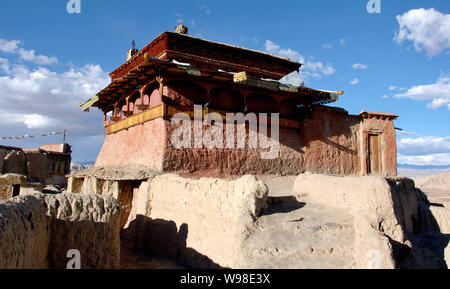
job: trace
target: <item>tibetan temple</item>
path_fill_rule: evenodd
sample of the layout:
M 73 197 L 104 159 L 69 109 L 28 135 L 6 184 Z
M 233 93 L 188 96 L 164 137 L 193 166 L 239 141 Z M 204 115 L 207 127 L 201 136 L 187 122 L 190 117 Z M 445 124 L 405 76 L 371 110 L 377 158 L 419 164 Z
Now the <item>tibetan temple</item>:
M 317 173 L 344 175 L 369 175 L 396 176 L 397 170 L 396 137 L 393 122 L 398 117 L 394 114 L 363 111 L 360 115 L 349 115 L 346 110 L 326 105 L 336 102 L 343 92 L 323 91 L 279 82 L 285 76 L 300 69 L 302 65 L 289 59 L 257 51 L 189 36 L 185 26 L 177 26 L 176 32 L 164 32 L 141 50 L 129 49 L 126 62 L 110 74 L 111 83 L 90 100 L 81 105 L 84 112 L 95 106 L 104 113 L 105 141 L 96 161 L 96 167 L 137 167 L 154 171 L 214 175 L 272 174 L 295 175 L 307 171 Z M 194 105 L 201 106 L 203 115 L 214 112 L 226 118 L 226 113 L 267 113 L 269 117 L 279 113 L 279 154 L 277 158 L 265 159 L 260 158 L 260 148 L 208 148 L 204 147 L 176 148 L 171 144 L 171 135 L 176 128 L 171 121 L 175 113 L 184 112 L 193 116 Z M 234 124 L 234 130 L 243 125 L 248 132 L 248 123 Z M 201 124 L 201 129 L 206 130 L 208 125 Z

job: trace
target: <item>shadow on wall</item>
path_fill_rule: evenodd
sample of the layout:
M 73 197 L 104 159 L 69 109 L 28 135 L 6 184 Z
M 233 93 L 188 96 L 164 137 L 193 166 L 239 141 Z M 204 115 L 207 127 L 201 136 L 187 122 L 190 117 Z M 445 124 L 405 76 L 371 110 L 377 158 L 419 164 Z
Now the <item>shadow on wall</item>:
M 412 180 L 396 183 L 394 179 L 387 179 L 392 191 L 397 193 L 393 193 L 394 211 L 396 217 L 405 233 L 405 243 L 398 242 L 387 236 L 392 246 L 394 257 L 397 262 L 399 269 L 437 269 L 448 268 L 445 251 L 450 241 L 450 234 L 440 233 L 443 231 L 431 210 L 433 205 L 429 202 L 427 196 L 419 189 L 415 188 L 415 184 Z M 404 194 L 410 190 L 415 191 L 415 194 Z
M 198 252 L 194 249 L 187 247 L 187 241 L 189 230 L 187 223 L 181 224 L 179 231 L 175 222 L 161 219 L 152 219 L 143 215 L 137 215 L 135 220 L 132 221 L 127 228 L 122 230 L 121 235 L 121 241 L 136 250 L 148 252 L 153 256 L 158 257 L 169 258 L 176 261 L 185 266 L 195 269 L 221 269 L 222 267 L 205 255 Z
M 80 252 L 81 269 L 100 269 L 119 268 L 118 258 L 113 258 L 108 256 L 120 256 L 120 251 L 119 246 L 111 246 L 106 248 L 102 246 L 104 241 L 112 240 L 113 236 L 111 234 L 110 223 L 95 222 L 88 220 L 77 221 L 59 220 L 50 221 L 50 232 L 47 261 L 50 269 L 66 269 L 69 259 L 66 255 L 69 250 L 76 249 Z

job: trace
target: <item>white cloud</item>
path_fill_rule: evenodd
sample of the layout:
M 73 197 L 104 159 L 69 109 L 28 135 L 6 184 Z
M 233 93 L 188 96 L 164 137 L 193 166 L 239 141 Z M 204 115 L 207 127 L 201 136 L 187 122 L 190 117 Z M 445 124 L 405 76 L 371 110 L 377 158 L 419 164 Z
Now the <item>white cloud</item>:
M 1 58 L 0 56 L 0 68 L 3 72 L 8 73 L 9 73 L 9 60 L 4 58 Z
M 8 53 L 12 53 L 16 51 L 21 43 L 21 41 L 15 40 L 11 40 L 1 39 L 0 37 L 0 51 L 3 52 Z
M 322 47 L 324 49 L 328 50 L 332 48 L 334 46 L 330 43 L 325 43 L 327 44 L 323 44 Z
M 304 57 L 298 52 L 293 50 L 290 48 L 286 49 L 282 49 L 279 45 L 269 40 L 266 40 L 265 45 L 265 47 L 266 51 L 275 54 L 292 59 L 301 63 L 304 63 L 305 61 Z
M 396 90 L 403 91 L 407 89 L 403 87 L 399 87 L 392 85 L 390 86 L 389 87 L 389 91 L 394 91 Z
M 394 97 L 401 98 L 408 98 L 418 100 L 431 100 L 432 102 L 428 104 L 428 107 L 435 109 L 446 105 L 450 111 L 450 75 L 441 75 L 437 82 L 432 84 L 414 86 L 410 88 L 403 93 L 399 93 L 394 95 Z
M 346 46 L 346 43 L 344 38 L 341 38 L 340 41 L 340 45 L 342 46 Z
M 58 63 L 58 59 L 53 56 L 37 55 L 34 50 L 28 50 L 18 47 L 23 44 L 22 41 L 16 40 L 8 40 L 0 38 L 0 50 L 1 52 L 17 54 L 22 60 L 32 62 L 39 65 L 52 65 Z
M 1 136 L 10 136 L 23 135 L 37 129 L 42 130 L 61 130 L 65 128 L 73 135 L 85 136 L 92 135 L 98 135 L 103 133 L 101 113 L 83 113 L 79 107 L 80 103 L 90 98 L 106 86 L 109 81 L 107 74 L 97 65 L 87 65 L 81 68 L 72 68 L 62 73 L 58 73 L 42 67 L 31 69 L 23 65 L 12 65 L 9 73 L 0 77 L 0 123 L 2 123 Z
M 334 74 L 336 70 L 331 64 L 325 64 L 319 61 L 314 61 L 312 57 L 307 59 L 297 51 L 290 48 L 282 48 L 277 44 L 270 40 L 266 40 L 265 45 L 265 50 L 270 53 L 278 55 L 289 58 L 300 63 L 304 64 L 300 71 L 300 79 L 304 79 L 310 77 L 319 78 L 324 75 L 328 76 Z M 297 75 L 295 79 L 300 81 Z
M 429 154 L 425 155 L 411 156 L 399 154 L 398 155 L 397 159 L 398 163 L 403 164 L 415 165 L 419 166 L 432 165 L 437 166 L 441 165 L 441 166 L 450 164 L 450 153 L 443 153 L 441 154 Z
M 306 61 L 308 62 L 305 65 L 305 69 L 307 70 L 307 74 L 310 70 L 312 73 L 316 73 L 320 72 L 323 74 L 328 76 L 334 74 L 336 70 L 335 69 L 331 64 L 327 64 L 325 65 L 321 62 Z
M 446 137 L 438 137 L 428 136 L 430 137 L 408 138 L 404 138 L 400 140 L 397 144 L 399 153 L 406 155 L 420 155 L 431 154 L 446 153 L 450 153 L 450 136 Z
M 382 95 L 384 96 L 380 96 L 383 98 L 389 98 L 389 95 Z
M 397 142 L 398 152 L 398 163 L 417 165 L 450 165 L 450 137 L 431 137 L 403 138 Z M 412 135 L 416 133 L 404 132 L 408 135 Z
M 404 130 L 403 130 L 396 131 L 396 134 L 400 136 L 417 136 L 418 134 L 419 133 Z
M 18 51 L 19 56 L 23 59 L 23 60 L 28 61 L 35 63 L 39 65 L 49 65 L 56 64 L 58 61 L 56 57 L 52 56 L 50 57 L 42 55 L 35 55 L 35 51 L 33 50 L 26 50 L 22 48 L 21 47 Z
M 352 66 L 355 70 L 356 69 L 364 70 L 368 68 L 368 66 L 360 63 L 355 63 L 357 64 L 353 64 Z
M 359 83 L 360 82 L 359 79 L 356 78 L 350 81 L 351 86 L 352 85 L 355 85 Z
M 38 114 L 29 114 L 23 116 L 23 123 L 30 129 L 41 128 L 45 128 L 49 126 L 52 122 L 53 121 L 49 118 L 45 116 Z
M 421 9 L 414 9 L 396 17 L 399 25 L 399 30 L 395 35 L 394 40 L 400 44 L 407 40 L 413 42 L 415 50 L 419 52 L 426 50 L 429 56 L 434 56 L 450 49 L 450 14 L 444 14 L 432 8 L 428 9 L 419 8 Z

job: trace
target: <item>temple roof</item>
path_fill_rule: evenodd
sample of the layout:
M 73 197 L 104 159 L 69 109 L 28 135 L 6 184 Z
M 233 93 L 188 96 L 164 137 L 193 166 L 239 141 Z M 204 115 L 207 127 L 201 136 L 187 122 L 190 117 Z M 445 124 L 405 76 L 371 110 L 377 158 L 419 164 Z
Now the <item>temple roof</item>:
M 383 119 L 396 120 L 398 117 L 399 116 L 392 113 L 375 112 L 371 111 L 362 111 L 360 114 L 361 117 L 366 118 L 372 118 Z
M 164 32 L 111 73 L 111 83 L 91 99 L 80 105 L 85 111 L 92 107 L 97 107 L 105 112 L 109 110 L 113 104 L 133 93 L 138 89 L 154 81 L 156 77 L 163 75 L 177 77 L 194 81 L 205 81 L 239 89 L 248 89 L 260 91 L 264 93 L 281 96 L 297 100 L 300 103 L 308 105 L 315 104 L 325 104 L 337 101 L 342 92 L 316 90 L 302 86 L 294 86 L 277 82 L 283 77 L 299 69 L 303 65 L 288 58 L 272 55 L 267 53 L 217 42 L 210 41 L 180 33 Z
M 169 32 L 164 32 L 142 49 L 129 60 L 120 66 L 114 71 L 110 75 L 112 79 L 118 78 L 123 76 L 129 71 L 144 61 L 144 55 L 148 54 L 153 57 L 163 59 L 175 60 L 179 62 L 189 63 L 197 67 L 233 72 L 246 71 L 248 75 L 261 78 L 280 79 L 291 72 L 298 71 L 302 65 L 299 63 L 288 58 L 277 56 L 267 53 L 203 39 L 184 34 Z
M 284 84 L 273 80 L 265 80 L 245 75 L 247 73 L 231 73 L 218 70 L 214 71 L 200 69 L 191 65 L 153 57 L 146 53 L 142 62 L 131 69 L 123 76 L 115 79 L 104 89 L 91 99 L 81 105 L 83 110 L 88 110 L 91 106 L 101 108 L 105 113 L 113 104 L 145 85 L 148 84 L 149 80 L 157 76 L 163 71 L 167 74 L 172 74 L 182 78 L 184 77 L 193 80 L 199 80 L 208 79 L 208 82 L 217 82 L 231 87 L 247 89 L 253 89 L 265 92 L 279 95 L 283 95 L 289 98 L 296 99 L 301 103 L 310 104 L 325 104 L 334 102 L 338 100 L 338 96 L 342 94 L 342 90 L 338 92 L 317 90 L 301 86 L 296 86 Z M 244 79 L 235 76 L 241 76 L 243 75 Z

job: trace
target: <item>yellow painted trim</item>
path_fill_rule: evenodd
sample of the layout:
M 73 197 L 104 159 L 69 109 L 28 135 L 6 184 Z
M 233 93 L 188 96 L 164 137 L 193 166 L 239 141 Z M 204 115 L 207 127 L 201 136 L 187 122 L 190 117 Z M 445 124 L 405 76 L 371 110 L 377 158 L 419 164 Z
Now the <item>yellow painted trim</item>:
M 106 134 L 111 134 L 139 125 L 151 120 L 161 117 L 163 117 L 164 113 L 164 105 L 160 105 L 155 107 L 150 108 L 140 113 L 136 114 L 114 123 L 106 127 Z
M 83 104 L 81 104 L 81 107 L 83 111 L 86 111 L 97 102 L 99 101 L 99 99 L 98 95 L 93 96 L 90 100 Z

